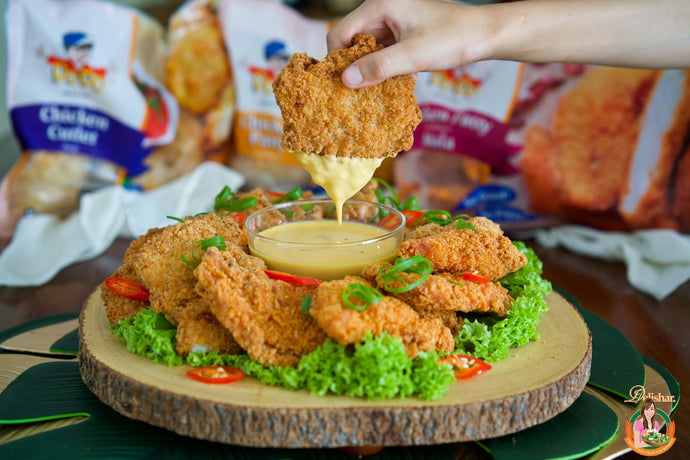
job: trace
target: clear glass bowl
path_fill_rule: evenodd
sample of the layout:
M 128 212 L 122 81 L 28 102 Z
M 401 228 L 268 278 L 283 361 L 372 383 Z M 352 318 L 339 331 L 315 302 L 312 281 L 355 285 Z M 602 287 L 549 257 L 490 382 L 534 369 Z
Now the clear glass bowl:
M 341 279 L 347 275 L 360 275 L 363 268 L 373 262 L 394 260 L 404 235 L 405 216 L 393 208 L 374 202 L 351 200 L 344 204 L 342 225 L 337 222 L 334 202 L 328 199 L 311 199 L 281 203 L 259 210 L 248 217 L 245 225 L 249 248 L 252 254 L 263 259 L 269 269 L 325 280 Z

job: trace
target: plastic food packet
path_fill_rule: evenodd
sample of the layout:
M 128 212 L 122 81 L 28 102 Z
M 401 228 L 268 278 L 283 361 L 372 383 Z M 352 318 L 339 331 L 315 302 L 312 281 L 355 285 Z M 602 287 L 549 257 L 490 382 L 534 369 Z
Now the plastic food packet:
M 326 34 L 330 26 L 329 21 L 307 18 L 282 3 L 262 0 L 224 0 L 219 3 L 219 18 L 230 57 L 235 84 L 237 103 L 233 131 L 235 153 L 231 165 L 244 175 L 249 186 L 278 190 L 287 190 L 294 187 L 310 185 L 310 177 L 291 153 L 284 151 L 280 146 L 282 131 L 282 119 L 272 91 L 272 83 L 293 52 L 304 52 L 319 59 L 326 55 Z
M 607 230 L 634 230 L 648 228 L 668 228 L 686 232 L 690 231 L 690 210 L 688 206 L 688 141 L 690 137 L 690 72 L 681 70 L 649 70 L 587 66 L 579 78 L 553 92 L 552 96 L 556 102 L 547 120 L 527 116 L 523 152 L 520 167 L 532 208 L 541 213 Z
M 690 136 L 690 75 L 688 71 L 631 69 L 567 64 L 523 64 L 521 73 L 514 74 L 513 95 L 508 90 L 485 92 L 494 105 L 508 108 L 508 116 L 502 119 L 489 111 L 480 97 L 498 72 L 506 76 L 505 63 L 485 63 L 496 68 L 482 72 L 473 65 L 447 72 L 448 78 L 444 79 L 436 73 L 420 76 L 417 87 L 424 120 L 415 134 L 419 145 L 395 159 L 395 180 L 402 192 L 420 196 L 423 205 L 490 217 L 508 230 L 520 231 L 570 221 L 606 230 L 633 230 L 645 228 L 670 228 L 686 232 L 690 230 L 690 201 L 688 140 Z M 476 91 L 462 91 L 462 74 L 467 74 L 465 85 L 476 86 Z
M 10 234 L 19 217 L 26 211 L 67 214 L 77 207 L 80 194 L 109 184 L 140 181 L 146 184 L 147 156 L 174 140 L 177 133 L 178 109 L 175 99 L 161 84 L 165 52 L 162 26 L 136 10 L 96 1 L 11 0 L 7 11 L 8 57 L 7 99 L 13 128 L 22 150 L 21 158 L 2 182 L 2 231 Z
M 180 6 L 170 17 L 168 27 L 169 33 L 170 53 L 165 65 L 167 86 L 177 99 L 183 111 L 187 111 L 199 118 L 203 128 L 202 148 L 206 153 L 221 149 L 217 161 L 225 161 L 235 108 L 235 91 L 229 61 L 215 7 L 209 0 L 191 0 Z
M 13 128 L 22 150 L 21 157 L 4 179 L 0 188 L 0 234 L 10 236 L 19 217 L 28 211 L 67 215 L 77 208 L 81 194 L 106 185 L 118 184 L 143 189 L 154 188 L 192 170 L 204 160 L 226 161 L 234 106 L 234 93 L 228 60 L 215 11 L 206 0 L 194 0 L 182 5 L 170 18 L 170 48 L 166 42 L 166 31 L 162 25 L 138 10 L 101 1 L 11 0 L 7 13 L 8 35 L 8 72 L 7 97 Z M 175 96 L 165 87 L 166 83 L 174 90 Z
M 495 175 L 509 176 L 518 173 L 513 158 L 519 151 L 519 146 L 511 143 L 509 122 L 517 99 L 524 65 L 506 61 L 487 61 L 443 71 L 419 73 L 416 88 L 418 103 L 422 111 L 422 121 L 415 132 L 415 141 L 411 150 L 398 155 L 394 161 L 395 182 L 403 195 L 417 195 L 423 208 L 451 209 L 477 186 L 488 184 Z

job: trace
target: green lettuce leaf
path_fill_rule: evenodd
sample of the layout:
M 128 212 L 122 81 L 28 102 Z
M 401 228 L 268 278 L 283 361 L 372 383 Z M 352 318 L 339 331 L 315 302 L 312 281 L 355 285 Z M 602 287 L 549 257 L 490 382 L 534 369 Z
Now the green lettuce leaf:
M 185 360 L 175 352 L 175 342 L 176 327 L 165 318 L 165 316 L 149 308 L 139 311 L 134 317 L 121 320 L 119 324 L 110 326 L 111 332 L 117 337 L 123 339 L 129 351 L 149 358 L 160 364 L 165 364 L 172 366 L 182 364 Z
M 493 317 L 477 317 L 465 320 L 462 330 L 455 338 L 456 352 L 471 354 L 488 361 L 498 361 L 508 356 L 510 348 L 523 346 L 530 341 L 538 339 L 537 327 L 541 317 L 548 309 L 544 296 L 552 290 L 551 283 L 541 277 L 543 265 L 532 249 L 527 247 L 523 242 L 515 241 L 514 245 L 527 256 L 527 263 L 517 271 L 506 276 L 499 281 L 508 291 L 515 300 L 511 308 L 504 319 L 497 319 Z

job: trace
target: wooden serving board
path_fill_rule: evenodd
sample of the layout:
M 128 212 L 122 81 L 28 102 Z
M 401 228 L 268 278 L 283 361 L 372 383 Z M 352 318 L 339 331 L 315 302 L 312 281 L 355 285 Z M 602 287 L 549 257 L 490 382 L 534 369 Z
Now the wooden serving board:
M 582 392 L 589 378 L 591 359 L 591 335 L 584 321 L 576 309 L 557 293 L 548 294 L 547 301 L 550 310 L 544 314 L 538 329 L 540 339 L 514 351 L 512 356 L 495 364 L 489 372 L 469 380 L 452 383 L 446 396 L 433 402 L 413 398 L 371 401 L 343 396 L 314 396 L 305 390 L 293 391 L 265 385 L 252 378 L 246 378 L 228 385 L 209 385 L 192 380 L 185 375 L 188 366 L 168 367 L 129 352 L 122 341 L 111 334 L 101 298 L 95 292 L 88 300 L 80 316 L 80 341 L 79 366 L 84 383 L 105 403 L 123 415 L 174 431 L 179 434 L 222 443 L 260 447 L 335 447 L 353 445 L 427 445 L 490 438 L 515 432 L 546 421 L 569 407 Z

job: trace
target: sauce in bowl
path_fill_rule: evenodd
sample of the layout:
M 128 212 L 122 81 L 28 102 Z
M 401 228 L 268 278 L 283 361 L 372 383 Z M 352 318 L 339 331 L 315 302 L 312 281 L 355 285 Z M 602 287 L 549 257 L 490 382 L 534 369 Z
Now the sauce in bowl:
M 302 276 L 307 276 L 323 280 L 341 279 L 347 275 L 360 275 L 363 268 L 373 262 L 394 260 L 404 232 L 404 217 L 400 219 L 401 224 L 392 230 L 377 226 L 378 210 L 382 209 L 387 213 L 397 211 L 377 203 L 365 202 L 351 202 L 358 206 L 369 207 L 373 212 L 363 212 L 358 218 L 347 214 L 340 225 L 337 220 L 317 215 L 313 219 L 308 215 L 293 212 L 294 207 L 316 202 L 334 204 L 329 200 L 307 200 L 281 204 L 260 210 L 250 216 L 246 223 L 248 243 L 252 254 L 264 260 L 268 268 Z M 361 216 L 376 216 L 371 220 L 358 220 Z M 276 210 L 280 210 L 280 218 L 276 220 Z

